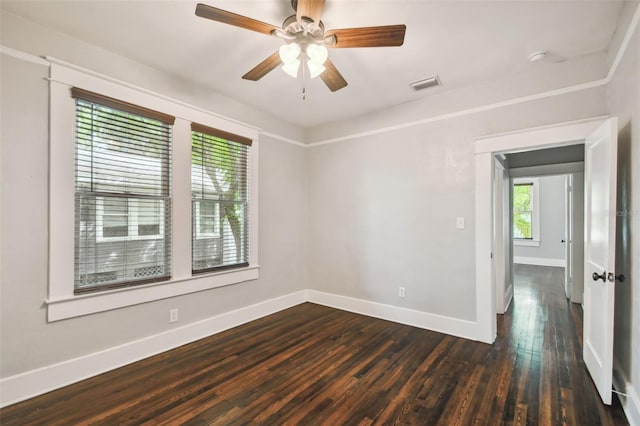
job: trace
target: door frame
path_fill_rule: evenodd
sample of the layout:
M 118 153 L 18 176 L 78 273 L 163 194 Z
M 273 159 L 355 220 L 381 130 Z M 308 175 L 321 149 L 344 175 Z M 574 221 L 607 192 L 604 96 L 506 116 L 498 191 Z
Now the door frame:
M 493 217 L 494 157 L 499 154 L 542 149 L 581 143 L 603 123 L 610 117 L 601 116 L 592 118 L 527 129 L 506 133 L 475 138 L 475 199 L 476 275 L 476 332 L 477 340 L 487 343 L 493 343 L 496 337 L 497 329 L 496 288 L 493 278 L 493 261 L 492 257 L 493 239 Z
M 573 274 L 572 256 L 573 250 L 572 246 L 573 242 L 573 227 L 574 207 L 573 192 L 572 188 L 573 184 L 573 174 L 566 174 L 564 183 L 565 197 L 564 238 L 563 236 L 565 247 L 565 277 L 564 288 L 566 298 L 570 300 L 572 297 L 572 287 L 571 283 Z
M 509 217 L 505 217 L 504 212 L 504 203 L 509 200 L 504 200 L 504 180 L 506 173 L 505 167 L 499 162 L 497 158 L 494 158 L 494 187 L 493 191 L 494 197 L 493 224 L 493 237 L 494 243 L 504 239 L 505 226 L 509 221 Z M 493 271 L 493 279 L 495 283 L 496 293 L 496 307 L 497 313 L 501 314 L 506 311 L 507 305 L 505 300 L 506 286 L 506 277 L 505 252 L 508 248 L 503 244 L 494 244 L 493 255 L 494 262 Z

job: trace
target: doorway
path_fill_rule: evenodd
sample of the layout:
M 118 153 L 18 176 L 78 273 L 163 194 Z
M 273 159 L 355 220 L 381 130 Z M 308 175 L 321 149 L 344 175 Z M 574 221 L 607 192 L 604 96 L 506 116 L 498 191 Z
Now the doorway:
M 567 146 L 502 154 L 495 157 L 494 201 L 493 266 L 496 291 L 496 313 L 501 314 L 507 310 L 513 297 L 517 271 L 545 268 L 557 268 L 562 276 L 561 287 L 567 298 L 576 303 L 582 303 L 583 254 L 584 144 L 575 143 Z
M 476 312 L 477 340 L 493 344 L 497 331 L 496 289 L 494 283 L 493 254 L 494 250 L 493 233 L 493 209 L 494 163 L 496 155 L 504 153 L 514 153 L 572 145 L 583 142 L 608 119 L 602 117 L 560 124 L 476 139 L 475 146 L 476 222 Z
M 541 306 L 542 299 L 559 298 L 555 306 L 559 306 L 569 298 L 572 292 L 571 261 L 572 250 L 570 246 L 581 240 L 581 235 L 571 235 L 571 195 L 569 183 L 570 174 L 520 177 L 511 179 L 511 204 L 509 208 L 511 215 L 512 238 L 510 242 L 513 246 L 513 297 L 515 305 L 526 300 L 531 301 L 535 298 Z
M 494 274 L 493 249 L 501 240 L 492 241 L 493 186 L 494 174 L 493 160 L 496 154 L 564 146 L 584 142 L 585 146 L 585 254 L 584 258 L 585 268 L 592 280 L 584 280 L 584 328 L 583 339 L 584 361 L 604 404 L 611 404 L 611 393 L 613 353 L 614 286 L 598 284 L 598 280 L 614 282 L 618 277 L 615 273 L 615 259 L 617 140 L 617 117 L 584 120 L 484 138 L 476 140 L 475 170 L 476 176 L 476 298 L 478 336 L 482 341 L 493 342 L 496 336 L 496 299 L 495 286 L 492 280 Z

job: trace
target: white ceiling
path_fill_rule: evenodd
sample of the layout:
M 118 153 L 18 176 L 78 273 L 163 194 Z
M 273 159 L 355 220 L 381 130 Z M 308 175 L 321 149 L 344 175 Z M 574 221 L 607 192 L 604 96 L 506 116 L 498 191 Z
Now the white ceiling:
M 305 128 L 424 98 L 440 91 L 456 89 L 491 79 L 499 79 L 531 71 L 535 67 L 546 67 L 543 79 L 553 82 L 555 64 L 528 63 L 527 56 L 537 50 L 548 50 L 554 59 L 565 58 L 565 63 L 592 54 L 606 51 L 615 32 L 623 2 L 614 0 L 598 1 L 435 1 L 401 0 L 375 1 L 327 0 L 322 19 L 326 29 L 397 24 L 407 24 L 405 44 L 400 47 L 343 49 L 330 49 L 330 57 L 350 85 L 332 94 L 318 78 L 306 83 L 307 99 L 302 101 L 301 84 L 277 68 L 258 82 L 242 80 L 241 76 L 276 50 L 281 43 L 279 39 L 196 17 L 194 13 L 196 1 L 3 1 L 2 9 L 216 91 Z M 201 0 L 206 4 L 277 25 L 293 12 L 289 0 Z M 415 93 L 407 84 L 436 74 L 440 76 L 444 87 Z

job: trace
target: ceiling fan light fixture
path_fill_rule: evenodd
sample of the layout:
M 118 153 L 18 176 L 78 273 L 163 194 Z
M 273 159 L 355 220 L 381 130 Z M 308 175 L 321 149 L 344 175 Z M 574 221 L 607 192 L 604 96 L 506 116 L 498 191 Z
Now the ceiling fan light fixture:
M 347 82 L 327 56 L 327 47 L 346 48 L 403 46 L 406 29 L 405 24 L 335 29 L 325 33 L 325 28 L 321 19 L 324 7 L 325 0 L 291 0 L 295 13 L 286 18 L 281 27 L 201 3 L 197 4 L 195 12 L 196 16 L 282 39 L 286 45 L 282 47 L 241 77 L 246 80 L 257 81 L 283 63 L 282 69 L 296 79 L 300 72 L 304 78 L 307 71 L 314 76 L 321 75 L 321 79 L 332 93 L 347 86 Z
M 324 64 L 328 58 L 328 50 L 325 46 L 318 44 L 313 43 L 308 45 L 306 49 L 306 53 L 309 61 L 314 63 L 320 65 Z
M 309 71 L 310 76 L 312 79 L 318 76 L 324 72 L 326 68 L 324 65 L 320 64 L 317 63 L 310 59 L 309 59 L 306 64 Z
M 292 60 L 294 61 L 287 62 L 282 66 L 282 70 L 289 75 L 294 78 L 297 78 L 300 64 L 300 61 L 296 59 Z
M 280 58 L 284 64 L 287 64 L 295 62 L 299 62 L 297 58 L 300 54 L 300 46 L 295 43 L 290 43 L 288 44 L 283 44 L 279 49 L 279 54 Z

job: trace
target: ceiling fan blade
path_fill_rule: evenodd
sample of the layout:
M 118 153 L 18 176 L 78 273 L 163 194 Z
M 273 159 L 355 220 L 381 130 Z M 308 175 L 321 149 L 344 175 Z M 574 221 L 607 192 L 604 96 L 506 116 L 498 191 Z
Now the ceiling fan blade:
M 298 0 L 297 3 L 296 17 L 298 22 L 300 23 L 303 16 L 311 19 L 316 26 L 320 21 L 320 20 L 324 6 L 325 0 Z
M 348 84 L 332 62 L 328 58 L 324 65 L 327 69 L 319 75 L 323 81 L 332 92 L 339 90 L 347 86 Z
M 282 62 L 279 55 L 279 52 L 276 52 L 270 56 L 255 67 L 244 75 L 242 78 L 248 80 L 256 81 L 262 78 L 268 73 L 280 65 Z
M 378 47 L 399 46 L 403 45 L 406 28 L 406 25 L 391 25 L 387 26 L 381 26 L 330 30 L 325 33 L 325 40 L 335 35 L 335 44 L 327 43 L 327 47 L 342 48 L 367 47 Z
M 196 8 L 195 14 L 200 17 L 220 22 L 234 26 L 270 35 L 273 31 L 278 29 L 278 27 L 250 18 L 230 12 L 203 4 L 199 3 Z

